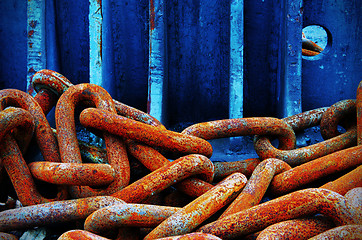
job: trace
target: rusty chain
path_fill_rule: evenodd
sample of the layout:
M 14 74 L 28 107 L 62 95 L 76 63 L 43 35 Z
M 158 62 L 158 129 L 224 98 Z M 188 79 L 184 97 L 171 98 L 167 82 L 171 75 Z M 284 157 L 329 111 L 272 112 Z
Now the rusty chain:
M 361 235 L 362 213 L 361 199 L 362 183 L 361 131 L 362 81 L 357 90 L 356 100 L 350 99 L 337 102 L 331 106 L 308 111 L 282 119 L 263 117 L 227 119 L 194 124 L 180 132 L 170 131 L 156 119 L 148 114 L 115 100 L 101 87 L 91 84 L 73 85 L 64 75 L 45 69 L 36 73 L 33 78 L 33 86 L 37 93 L 34 97 L 20 90 L 10 89 L 0 90 L 0 185 L 8 184 L 1 195 L 7 199 L 0 211 L 0 238 L 19 239 L 11 233 L 33 228 L 78 221 L 78 227 L 62 233 L 58 239 L 216 239 L 226 239 L 245 236 L 252 234 L 259 239 L 284 236 L 292 238 L 314 238 L 337 235 L 341 232 Z M 213 150 L 209 139 L 254 135 L 254 149 L 259 158 L 224 162 L 211 161 Z M 104 139 L 105 148 L 91 145 L 78 139 L 75 124 L 75 108 L 84 107 L 79 116 L 79 124 Z M 296 133 L 317 125 L 324 140 L 309 146 L 296 148 Z M 44 197 L 38 190 L 37 184 L 44 182 L 57 187 L 56 197 Z M 130 158 L 134 158 L 147 169 L 145 174 L 132 181 L 135 169 L 130 168 Z M 44 159 L 26 159 L 28 149 L 34 147 L 35 142 Z M 55 107 L 56 129 L 52 129 L 45 116 Z M 14 198 L 20 202 L 21 207 L 15 207 L 10 201 Z M 280 146 L 274 147 L 271 143 L 271 139 L 278 139 Z M 15 188 L 15 195 L 9 192 L 10 187 Z

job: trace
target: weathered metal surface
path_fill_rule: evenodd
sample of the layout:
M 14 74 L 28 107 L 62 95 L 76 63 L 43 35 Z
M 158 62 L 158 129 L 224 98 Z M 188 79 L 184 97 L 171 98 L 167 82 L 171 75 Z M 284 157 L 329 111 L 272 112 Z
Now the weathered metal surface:
M 307 239 L 335 227 L 335 224 L 327 218 L 323 216 L 316 216 L 312 218 L 299 218 L 280 222 L 269 226 L 260 232 L 256 240 L 263 240 L 270 239 L 268 240 L 277 239 L 281 240 L 296 239 Z
M 200 233 L 194 232 L 196 233 L 190 233 L 182 235 L 169 237 L 159 238 L 157 239 L 160 240 L 196 240 L 221 240 L 221 239 L 215 236 L 210 234 Z
M 266 159 L 257 165 L 246 185 L 239 195 L 237 197 L 227 208 L 220 217 L 221 218 L 225 217 L 232 214 L 254 206 L 259 204 L 265 193 L 271 181 L 275 175 L 280 173 L 291 169 L 291 167 L 286 163 L 278 159 Z
M 19 238 L 17 236 L 13 235 L 14 234 L 0 232 L 0 239 L 3 240 L 18 240 Z
M 357 121 L 357 144 L 360 145 L 362 144 L 362 81 L 361 81 L 358 86 L 357 90 L 356 99 L 356 103 Z
M 321 189 L 305 189 L 288 194 L 231 215 L 205 225 L 198 230 L 198 231 L 215 235 L 223 239 L 229 239 L 246 235 L 263 229 L 268 226 L 279 222 L 296 218 L 308 215 L 313 215 L 317 213 L 321 213 L 331 219 L 337 226 L 349 224 L 357 224 L 355 216 L 350 206 L 346 203 L 346 199 L 341 195 L 332 191 Z
M 344 195 L 345 197 L 352 206 L 354 206 L 362 215 L 362 187 L 358 187 L 350 190 Z
M 126 138 L 138 141 L 143 142 L 151 146 L 158 147 L 178 153 L 189 154 L 202 154 L 208 157 L 212 156 L 212 148 L 210 143 L 200 138 L 183 134 L 168 130 L 162 130 L 153 126 L 139 122 L 111 113 L 107 111 L 93 108 L 90 108 L 83 110 L 80 116 L 80 122 L 86 127 L 91 127 L 117 135 Z
M 223 207 L 235 198 L 240 191 L 245 186 L 247 179 L 242 173 L 234 173 L 219 183 L 213 188 L 190 203 L 175 213 L 160 224 L 147 235 L 144 239 L 152 239 L 170 236 L 185 234 L 190 232 Z
M 55 114 L 59 146 L 62 162 L 68 162 L 81 163 L 82 161 L 75 130 L 74 113 L 76 105 L 84 101 L 91 101 L 97 107 L 116 113 L 116 112 L 112 97 L 101 87 L 91 84 L 78 84 L 70 87 L 62 94 L 57 104 Z M 112 166 L 116 173 L 115 180 L 105 188 L 93 189 L 87 186 L 72 186 L 70 193 L 75 197 L 82 197 L 111 194 L 128 185 L 130 178 L 130 169 L 125 146 L 122 140 L 105 132 L 103 135 L 107 151 L 108 163 Z
M 215 179 L 219 179 L 224 178 L 231 174 L 235 172 L 239 172 L 243 174 L 247 177 L 250 177 L 255 168 L 260 162 L 261 161 L 257 158 L 249 158 L 251 159 L 239 160 L 241 161 L 225 162 L 214 162 L 213 161 L 215 170 L 214 177 Z
M 334 173 L 354 167 L 359 166 L 362 162 L 362 154 L 361 156 L 362 147 L 358 146 L 336 152 L 300 165 L 289 170 L 285 172 L 279 174 L 274 177 L 270 185 L 270 190 L 273 194 L 280 195 L 284 194 L 301 187 L 306 184 L 317 180 Z
M 56 223 L 69 222 L 77 220 L 86 219 L 90 214 L 99 209 L 108 206 L 118 204 L 124 204 L 125 202 L 116 198 L 107 196 L 97 196 L 99 197 L 94 197 L 71 200 L 58 201 L 13 209 L 0 212 L 0 231 L 9 231 L 17 229 L 23 229 L 52 224 Z
M 62 185 L 68 185 L 91 186 L 105 186 L 113 182 L 115 177 L 115 172 L 112 167 L 108 164 L 92 164 L 70 163 L 63 163 L 41 162 L 33 162 L 29 164 L 29 168 L 33 176 L 36 178 L 50 183 Z
M 332 239 L 344 239 L 357 240 L 362 238 L 362 225 L 358 224 L 355 225 L 347 225 L 336 227 L 334 228 L 317 235 L 311 238 L 309 238 L 309 240 Z
M 140 202 L 149 196 L 155 194 L 177 182 L 186 178 L 193 175 L 196 175 L 200 178 L 208 182 L 212 182 L 214 171 L 214 167 L 211 161 L 206 157 L 202 155 L 193 154 L 182 157 L 154 171 L 146 176 L 127 186 L 119 191 L 112 194 L 112 195 L 125 201 L 128 203 L 136 203 Z
M 341 134 L 337 128 L 339 124 L 345 125 L 344 128 L 351 127 L 345 124 L 348 124 L 348 122 L 343 123 L 342 120 L 346 120 L 353 123 L 355 121 L 356 111 L 356 100 L 343 100 L 334 104 L 327 109 L 323 116 L 321 120 L 320 127 L 321 134 L 324 139 L 329 139 L 337 136 Z
M 97 235 L 93 233 L 83 230 L 71 230 L 62 234 L 58 239 L 59 240 L 76 240 L 80 239 L 93 240 L 110 240 L 109 238 L 105 238 Z
M 261 118 L 248 118 L 228 119 L 213 121 L 208 122 L 198 123 L 186 128 L 181 132 L 184 134 L 190 135 L 202 138 L 207 140 L 212 139 L 238 136 L 259 134 L 272 135 L 278 137 L 280 143 L 279 146 L 280 149 L 294 149 L 296 140 L 295 135 L 291 127 L 281 120 L 276 118 L 259 117 Z
M 87 217 L 84 225 L 84 229 L 91 232 L 101 235 L 110 231 L 116 229 L 123 227 L 142 227 L 153 228 L 160 224 L 163 221 L 182 208 L 155 205 L 139 204 L 119 204 L 114 206 L 105 207 L 96 211 Z
M 344 195 L 350 190 L 354 188 L 361 187 L 362 187 L 362 165 L 359 165 L 358 167 L 335 180 L 327 183 L 321 186 L 320 188 L 323 188 L 331 190 L 338 193 L 342 195 Z

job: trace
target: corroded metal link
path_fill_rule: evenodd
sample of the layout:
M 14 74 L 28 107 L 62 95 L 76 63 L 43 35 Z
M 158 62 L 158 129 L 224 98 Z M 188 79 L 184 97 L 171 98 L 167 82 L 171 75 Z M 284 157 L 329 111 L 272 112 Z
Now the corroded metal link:
M 272 145 L 267 137 L 263 136 L 255 136 L 254 141 L 254 147 L 258 155 L 262 159 L 273 158 L 277 158 L 282 160 L 292 166 L 296 166 L 335 152 L 347 148 L 351 147 L 356 145 L 357 131 L 355 127 L 353 127 L 346 132 L 340 135 L 330 139 L 308 146 L 296 149 L 290 150 L 281 150 L 276 148 Z
M 83 101 L 91 101 L 96 107 L 104 109 L 111 112 L 116 113 L 112 98 L 103 88 L 93 84 L 80 84 L 69 87 L 67 91 L 62 94 L 57 104 L 55 113 L 58 139 L 62 162 L 67 163 L 81 163 L 82 161 L 75 129 L 74 112 L 76 105 Z M 119 190 L 128 185 L 130 178 L 130 168 L 125 145 L 121 139 L 106 132 L 103 134 L 107 151 L 108 163 L 112 166 L 116 173 L 115 180 L 105 188 L 101 188 L 95 189 L 88 186 L 72 186 L 70 189 L 73 197 L 86 197 L 100 195 L 109 195 Z
M 292 127 L 292 128 L 295 132 L 303 130 L 310 127 L 317 126 L 319 125 L 324 114 L 328 107 L 322 107 L 324 108 L 320 108 L 307 111 L 281 119 L 285 122 Z
M 142 204 L 120 204 L 103 208 L 96 211 L 87 217 L 84 225 L 84 229 L 91 232 L 101 235 L 114 229 L 117 229 L 123 227 L 155 227 L 167 218 L 181 209 L 182 208 L 165 206 Z
M 358 146 L 336 152 L 314 160 L 293 168 L 285 172 L 279 174 L 274 177 L 270 185 L 269 189 L 273 194 L 277 195 L 281 195 L 297 189 L 306 184 L 315 181 L 331 174 L 339 172 L 351 168 L 356 167 L 362 164 L 362 146 Z
M 356 100 L 343 100 L 334 104 L 326 110 L 326 111 L 323 115 L 320 125 L 320 131 L 322 136 L 325 140 L 330 138 L 335 137 L 341 134 L 341 132 L 339 132 L 337 128 L 340 123 L 342 123 L 342 120 L 355 120 L 356 106 Z M 345 126 L 346 128 L 351 127 L 349 126 Z
M 212 162 L 214 163 L 215 171 L 214 177 L 215 179 L 219 179 L 224 178 L 235 172 L 239 172 L 243 174 L 247 177 L 250 177 L 256 167 L 260 162 L 259 158 L 249 158 L 251 159 L 240 160 L 242 161 L 222 162 Z
M 357 120 L 357 144 L 360 145 L 362 144 L 362 81 L 361 81 L 358 86 L 357 91 L 356 98 L 356 102 Z
M 90 232 L 83 230 L 71 230 L 62 234 L 58 239 L 59 240 L 78 240 L 82 239 L 89 240 L 111 240 L 111 239 L 103 237 L 100 236 Z
M 17 236 L 13 235 L 14 234 L 0 232 L 0 240 L 18 240 L 19 238 Z
M 85 219 L 93 212 L 101 208 L 117 204 L 126 204 L 123 201 L 113 197 L 105 196 L 97 196 L 99 197 L 94 197 L 71 200 L 58 201 L 13 209 L 0 212 L 0 231 L 10 231 L 18 229 L 25 229 L 40 226 L 45 226 L 51 224 L 69 222 L 77 220 Z
M 29 112 L 25 110 L 20 108 L 9 107 L 4 110 L 0 112 L 0 143 L 4 137 L 12 132 L 20 136 L 15 136 L 19 146 L 22 150 L 23 153 L 28 146 L 32 138 L 35 126 L 34 119 Z M 18 129 L 18 131 L 15 130 Z M 1 169 L 1 163 L 0 166 Z
M 196 233 L 190 233 L 182 235 L 175 236 L 162 238 L 158 238 L 157 240 L 221 240 L 221 239 L 215 236 L 210 234 L 200 233 L 194 232 Z
M 185 234 L 190 232 L 223 207 L 232 201 L 238 194 L 245 185 L 247 180 L 243 174 L 239 173 L 234 173 L 219 183 L 214 187 L 175 213 L 160 224 L 154 229 L 144 238 L 145 240 L 178 235 Z
M 67 192 L 65 187 L 58 187 L 58 191 L 57 196 L 53 199 L 47 199 L 40 195 L 36 188 L 34 181 L 20 149 L 14 138 L 10 132 L 14 130 L 18 127 L 24 129 L 24 133 L 22 133 L 23 139 L 20 143 L 24 143 L 24 139 L 27 139 L 25 144 L 27 144 L 30 139 L 29 135 L 32 136 L 34 125 L 34 119 L 28 111 L 18 108 L 9 107 L 0 112 L 0 154 L 1 164 L 5 169 L 12 183 L 19 200 L 24 205 L 30 205 L 52 201 L 67 198 Z
M 232 137 L 250 135 L 270 135 L 278 137 L 279 141 L 279 149 L 291 149 L 295 148 L 296 138 L 294 132 L 291 127 L 281 120 L 276 118 L 264 117 L 255 117 L 253 118 L 247 118 L 227 119 L 207 122 L 199 123 L 193 125 L 185 129 L 180 133 L 188 135 L 196 136 L 207 140 L 219 138 Z
M 348 191 L 344 196 L 353 207 L 357 209 L 360 213 L 360 214 L 362 218 L 362 187 L 357 187 Z
M 281 240 L 296 239 L 307 239 L 335 227 L 335 224 L 327 218 L 323 216 L 316 216 L 312 218 L 302 218 L 289 220 L 281 222 L 271 225 L 260 232 L 256 240 L 266 240 L 277 239 Z
M 56 162 L 60 162 L 60 156 L 58 147 L 57 142 L 50 126 L 39 104 L 28 94 L 22 91 L 14 89 L 5 89 L 0 91 L 0 110 L 4 110 L 5 108 L 10 106 L 22 108 L 30 112 L 30 114 L 34 117 L 35 127 L 34 131 L 36 140 L 38 144 L 40 150 L 45 161 Z
M 201 154 L 210 157 L 212 154 L 212 149 L 211 144 L 201 138 L 195 137 L 168 130 L 162 130 L 159 128 L 114 114 L 108 111 L 92 108 L 88 108 L 83 110 L 80 116 L 80 121 L 83 126 L 93 128 L 104 131 L 126 138 L 145 143 L 148 145 L 155 147 L 159 147 L 173 152 L 187 154 Z
M 362 187 L 362 165 L 361 165 L 356 168 L 348 173 L 333 181 L 326 183 L 319 188 L 323 188 L 331 190 L 336 192 L 342 195 L 344 195 L 350 190 L 357 187 Z
M 238 196 L 228 207 L 223 213 L 220 218 L 224 217 L 259 204 L 267 189 L 272 179 L 275 175 L 280 173 L 291 169 L 291 167 L 286 163 L 278 159 L 267 159 L 263 161 L 256 167 L 246 185 L 242 191 Z
M 112 196 L 119 198 L 129 203 L 138 203 L 150 196 L 151 194 L 155 194 L 168 187 L 190 176 L 195 175 L 204 180 L 210 183 L 213 179 L 214 167 L 211 161 L 206 157 L 202 155 L 194 154 L 192 155 L 188 155 L 175 160 L 169 164 L 162 167 L 154 171 L 146 176 L 131 184 L 117 192 L 113 193 Z
M 36 162 L 29 163 L 29 168 L 33 176 L 36 178 L 50 183 L 62 185 L 69 185 L 92 186 L 102 186 L 110 184 L 114 181 L 115 175 L 114 169 L 108 164 L 91 164 L 69 163 Z
M 335 192 L 324 189 L 315 189 L 306 189 L 294 192 L 258 205 L 210 223 L 200 228 L 198 231 L 215 235 L 223 239 L 230 239 L 246 235 L 263 229 L 275 223 L 300 217 L 320 213 L 330 218 L 337 226 L 349 224 L 357 224 L 355 217 L 350 207 L 346 202 L 346 198 Z
M 350 224 L 352 225 L 347 225 L 336 227 L 334 228 L 317 235 L 311 238 L 308 239 L 310 240 L 331 239 L 342 239 L 357 240 L 362 239 L 362 225 L 358 224 Z

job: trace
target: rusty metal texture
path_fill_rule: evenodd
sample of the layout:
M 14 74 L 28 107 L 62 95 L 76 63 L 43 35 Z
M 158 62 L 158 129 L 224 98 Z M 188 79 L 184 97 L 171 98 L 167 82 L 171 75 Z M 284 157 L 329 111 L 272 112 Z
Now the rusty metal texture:
M 185 234 L 190 232 L 223 207 L 232 201 L 238 194 L 245 185 L 247 180 L 243 174 L 239 173 L 234 173 L 219 183 L 213 188 L 204 194 L 197 198 L 168 218 L 151 231 L 144 239 L 152 239 Z
M 110 231 L 116 229 L 123 227 L 145 227 L 152 228 L 158 225 L 163 221 L 182 208 L 165 206 L 142 204 L 126 204 L 121 204 L 105 207 L 96 211 L 87 217 L 84 225 L 84 229 L 91 232 L 101 235 Z
M 41 204 L 13 209 L 0 212 L 0 231 L 10 231 L 18 229 L 25 229 L 40 226 L 44 226 L 56 223 L 69 222 L 77 220 L 85 219 L 93 212 L 101 208 L 117 204 L 125 204 L 125 202 L 116 198 L 108 196 L 99 196 L 97 197 L 93 197 L 71 200 L 56 201 L 48 203 Z
M 287 117 L 282 119 L 282 120 L 292 127 L 295 132 L 303 130 L 307 128 L 308 128 L 319 125 L 324 114 L 328 107 L 323 107 L 325 108 L 320 108 L 307 111 Z
M 18 127 L 24 131 L 22 134 L 23 140 L 20 142 L 27 144 L 30 139 L 30 137 L 23 134 L 28 134 L 32 135 L 34 127 L 34 119 L 28 111 L 18 108 L 9 107 L 0 112 L 0 138 L 1 142 L 0 147 L 0 154 L 1 164 L 5 169 L 11 181 L 20 202 L 24 205 L 30 205 L 63 199 L 67 198 L 67 192 L 65 187 L 57 186 L 58 190 L 57 196 L 53 199 L 46 199 L 39 193 L 34 182 L 33 178 L 25 161 L 22 152 L 10 131 L 13 131 L 15 127 Z M 21 124 L 25 124 L 22 127 Z
M 358 166 L 358 167 L 335 180 L 327 183 L 321 186 L 320 188 L 323 188 L 331 190 L 336 192 L 342 195 L 344 195 L 350 190 L 354 188 L 361 187 L 362 187 L 362 165 Z
M 104 186 L 109 184 L 113 181 L 115 177 L 115 173 L 112 167 L 108 164 L 92 164 L 70 163 L 63 163 L 41 162 L 33 162 L 29 164 L 29 168 L 33 176 L 36 178 L 50 183 L 62 185 L 69 185 L 92 186 Z
M 329 107 L 323 115 L 320 125 L 320 130 L 322 137 L 326 140 L 337 136 L 341 134 L 341 132 L 339 132 L 337 128 L 339 124 L 340 124 L 344 125 L 342 120 L 346 120 L 351 121 L 355 120 L 356 114 L 356 100 L 343 100 L 336 103 Z
M 30 114 L 34 117 L 35 127 L 34 134 L 35 132 L 35 138 L 38 144 L 40 150 L 45 161 L 56 162 L 60 162 L 61 160 L 57 143 L 56 139 L 40 105 L 28 94 L 22 91 L 14 89 L 4 89 L 0 91 L 0 110 L 4 110 L 5 108 L 10 106 L 22 108 L 30 112 Z
M 175 236 L 169 237 L 159 238 L 156 240 L 221 240 L 220 238 L 210 234 L 196 232 L 194 233 L 190 233 L 182 235 Z
M 71 86 L 73 85 L 67 78 L 60 74 L 54 71 L 46 69 L 44 69 L 35 73 L 32 78 L 32 85 L 37 93 L 34 98 L 39 104 L 42 108 L 45 114 L 46 115 L 56 104 L 61 94 L 65 91 Z
M 214 164 L 215 172 L 214 177 L 215 179 L 219 179 L 224 178 L 231 174 L 235 172 L 239 172 L 243 174 L 247 177 L 251 177 L 252 173 L 256 167 L 260 162 L 260 158 L 249 158 L 251 159 L 240 160 L 242 161 L 222 162 L 213 162 Z
M 356 98 L 356 102 L 357 120 L 357 144 L 360 145 L 362 144 L 362 81 L 361 81 L 358 86 L 357 91 Z
M 56 123 L 59 146 L 62 162 L 67 163 L 81 163 L 82 161 L 75 129 L 74 115 L 75 107 L 83 101 L 91 101 L 97 108 L 101 108 L 111 112 L 116 113 L 113 100 L 109 94 L 102 88 L 93 84 L 78 84 L 70 87 L 62 94 L 58 101 L 55 112 Z M 95 189 L 88 186 L 70 186 L 70 192 L 73 197 L 85 197 L 101 195 L 109 195 L 119 190 L 128 185 L 130 178 L 130 168 L 125 145 L 121 139 L 104 131 L 103 135 L 107 151 L 108 162 L 113 168 L 116 174 L 114 181 L 105 188 L 99 188 Z
M 359 211 L 360 211 L 360 215 L 362 215 L 362 187 L 357 187 L 348 191 L 344 196 L 348 201 L 351 205 Z
M 307 239 L 335 227 L 335 224 L 327 218 L 323 216 L 317 216 L 310 218 L 299 218 L 280 222 L 269 226 L 260 232 L 256 240 L 269 240 L 276 239 L 274 240 L 303 239 Z
M 127 146 L 127 150 L 147 168 L 152 171 L 157 170 L 157 169 L 170 163 L 170 161 L 159 152 L 155 149 L 149 146 L 142 144 L 136 142 L 129 139 L 126 140 Z M 192 178 L 183 180 L 182 182 L 176 184 L 175 187 L 181 191 L 193 197 L 197 197 L 201 195 L 214 186 L 200 179 Z
M 16 136 L 14 136 L 19 146 L 22 150 L 22 152 L 25 152 L 32 138 L 35 126 L 34 119 L 30 113 L 24 109 L 11 107 L 7 107 L 7 108 L 0 112 L 0 143 L 4 137 L 12 132 Z M 0 162 L 1 163 L 1 158 Z M 1 169 L 1 164 L 0 166 Z
M 330 218 L 337 226 L 349 224 L 358 224 L 354 214 L 351 208 L 347 203 L 346 198 L 339 194 L 329 190 L 323 189 L 315 189 L 311 188 L 297 191 L 291 193 L 228 216 L 205 225 L 201 227 L 198 231 L 215 235 L 223 239 L 229 239 L 238 237 L 262 230 L 271 225 L 279 222 L 306 216 L 311 216 L 320 213 Z
M 247 118 L 227 119 L 207 122 L 199 123 L 193 125 L 185 129 L 180 133 L 188 135 L 196 136 L 207 140 L 219 138 L 231 137 L 260 134 L 267 135 L 272 135 L 278 137 L 279 141 L 279 149 L 291 149 L 295 148 L 296 140 L 294 132 L 291 127 L 281 120 L 276 118 L 264 117 L 254 117 L 252 118 Z
M 0 240 L 18 240 L 19 238 L 17 236 L 13 235 L 14 234 L 0 232 Z
M 237 197 L 227 208 L 220 217 L 221 218 L 225 217 L 232 214 L 243 210 L 259 204 L 265 193 L 272 179 L 275 175 L 280 173 L 291 169 L 291 167 L 286 163 L 278 159 L 267 159 L 259 163 L 248 180 L 246 185 L 241 192 Z
M 88 108 L 83 110 L 80 116 L 80 121 L 83 126 L 94 128 L 114 134 L 122 137 L 140 142 L 142 142 L 154 147 L 159 147 L 172 152 L 187 154 L 201 154 L 211 158 L 212 152 L 212 147 L 210 143 L 200 138 L 183 134 L 168 130 L 162 130 L 159 128 L 140 122 L 120 116 L 104 110 L 92 108 Z
M 297 166 L 308 162 L 314 159 L 322 157 L 333 153 L 356 145 L 356 136 L 357 131 L 355 127 L 353 127 L 346 132 L 342 134 L 327 140 L 308 146 L 296 149 L 290 150 L 281 150 L 274 147 L 270 142 L 267 137 L 263 136 L 255 136 L 254 141 L 254 147 L 258 155 L 262 159 L 273 158 L 277 158 L 282 160 L 292 166 Z
M 347 225 L 336 227 L 334 228 L 317 235 L 311 238 L 308 239 L 310 240 L 333 239 L 340 239 L 357 240 L 362 239 L 362 225 L 358 224 L 350 224 L 352 225 Z
M 306 184 L 315 181 L 331 174 L 339 172 L 351 168 L 356 167 L 362 164 L 362 147 L 359 146 L 354 147 L 342 150 L 308 162 L 293 168 L 285 172 L 279 174 L 274 177 L 270 185 L 269 189 L 273 194 L 278 195 L 282 195 L 301 187 Z
M 214 167 L 211 161 L 205 156 L 196 154 L 191 154 L 193 155 L 188 155 L 175 160 L 167 165 L 164 166 L 156 170 L 144 177 L 131 184 L 117 192 L 113 193 L 112 195 L 125 201 L 128 203 L 138 203 L 145 199 L 151 195 L 155 194 L 168 187 L 190 176 L 195 175 L 204 180 L 210 183 L 213 179 Z
M 71 230 L 62 234 L 58 239 L 59 240 L 78 240 L 82 239 L 89 240 L 110 240 L 112 239 L 102 237 L 90 232 L 83 230 Z

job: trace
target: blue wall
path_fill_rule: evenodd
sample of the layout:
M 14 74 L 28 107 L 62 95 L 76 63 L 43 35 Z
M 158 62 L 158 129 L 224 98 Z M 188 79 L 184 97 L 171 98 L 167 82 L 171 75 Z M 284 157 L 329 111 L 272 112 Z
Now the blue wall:
M 230 37 L 230 1 L 210 0 L 206 1 L 194 0 L 178 1 L 161 1 L 165 7 L 165 67 L 167 74 L 166 105 L 167 125 L 175 128 L 197 122 L 227 118 L 229 113 Z M 361 1 L 339 0 L 333 2 L 304 0 L 300 12 L 302 18 L 295 20 L 303 25 L 317 24 L 326 27 L 330 33 L 332 41 L 329 51 L 315 59 L 302 59 L 302 82 L 302 94 L 301 105 L 304 110 L 330 105 L 342 99 L 355 98 L 355 92 L 361 77 L 361 36 L 360 32 L 361 18 Z M 244 0 L 244 25 L 239 27 L 244 30 L 244 84 L 243 93 L 244 103 L 243 110 L 244 116 L 279 116 L 278 110 L 283 84 L 283 55 L 280 50 L 286 46 L 285 36 L 288 32 L 285 28 L 286 17 L 283 13 L 288 3 L 299 1 L 277 0 L 264 1 Z M 109 20 L 103 26 L 112 32 L 106 44 L 111 48 L 112 94 L 114 98 L 143 111 L 147 111 L 149 48 L 149 0 L 123 1 L 109 0 Z M 47 47 L 52 49 L 53 60 L 48 62 L 48 67 L 61 73 L 74 83 L 89 82 L 89 3 L 83 0 L 63 1 L 46 0 L 46 26 L 47 36 L 54 36 L 53 40 L 47 42 Z M 0 2 L 0 40 L 2 48 L 0 52 L 0 89 L 9 88 L 26 89 L 27 61 L 27 1 L 7 0 Z

